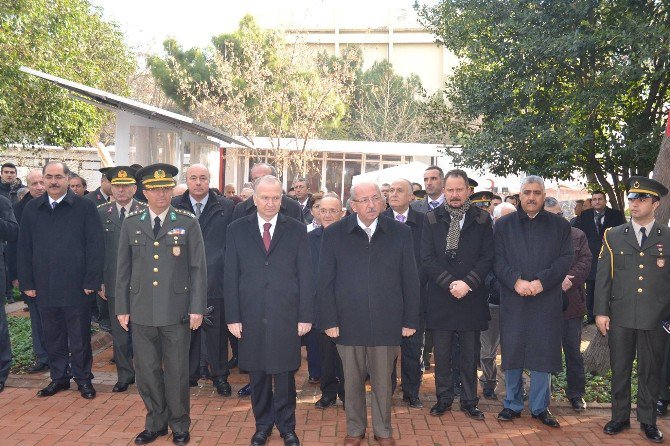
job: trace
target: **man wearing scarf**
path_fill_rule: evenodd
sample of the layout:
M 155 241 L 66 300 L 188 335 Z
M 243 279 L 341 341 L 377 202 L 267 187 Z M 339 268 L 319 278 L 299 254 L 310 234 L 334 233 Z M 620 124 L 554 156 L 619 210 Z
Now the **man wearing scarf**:
M 454 398 L 452 368 L 452 339 L 458 335 L 460 342 L 460 353 L 459 366 L 462 385 L 459 408 L 468 416 L 476 420 L 484 420 L 484 414 L 478 409 L 477 384 L 477 369 L 480 347 L 480 332 L 487 329 L 489 316 L 486 287 L 483 282 L 493 265 L 493 235 L 491 218 L 487 212 L 471 204 L 469 197 L 468 177 L 464 171 L 455 169 L 445 175 L 445 203 L 426 214 L 422 236 L 421 254 L 424 271 L 429 277 L 427 288 L 426 328 L 433 330 L 437 402 L 429 413 L 434 416 L 440 416 L 450 410 Z

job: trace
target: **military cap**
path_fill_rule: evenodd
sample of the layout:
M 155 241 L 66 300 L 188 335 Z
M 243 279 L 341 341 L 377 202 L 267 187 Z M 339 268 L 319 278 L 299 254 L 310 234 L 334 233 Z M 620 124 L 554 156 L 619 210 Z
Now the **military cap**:
M 490 203 L 493 198 L 493 193 L 489 191 L 480 191 L 473 194 L 469 197 L 472 204 L 477 206 L 486 207 L 490 206 Z
M 107 174 L 105 173 L 111 169 L 111 167 L 110 167 L 103 167 L 97 170 L 104 175 Z
M 471 178 L 468 178 L 468 183 L 470 187 L 474 188 L 478 186 L 478 182 Z
M 627 191 L 628 193 L 627 198 L 631 199 L 651 197 L 660 198 L 668 194 L 668 188 L 656 180 L 640 176 L 633 176 L 628 180 L 627 187 Z
M 106 171 L 105 175 L 112 185 L 121 185 L 136 184 L 136 170 L 128 166 L 116 166 Z
M 424 190 L 416 190 L 418 191 L 413 191 L 413 195 L 419 199 L 424 199 L 427 194 L 428 193 Z
M 157 163 L 145 167 L 136 172 L 136 177 L 140 179 L 144 188 L 147 189 L 151 189 L 176 186 L 176 183 L 173 177 L 177 175 L 179 171 L 178 168 L 172 165 L 164 163 Z

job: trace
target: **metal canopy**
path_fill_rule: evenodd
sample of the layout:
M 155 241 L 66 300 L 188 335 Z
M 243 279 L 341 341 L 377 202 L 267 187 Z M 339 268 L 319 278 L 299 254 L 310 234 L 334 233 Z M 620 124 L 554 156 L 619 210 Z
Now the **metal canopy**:
M 101 90 L 22 66 L 20 70 L 25 73 L 44 79 L 74 93 L 69 96 L 105 109 L 124 111 L 150 119 L 156 120 L 202 136 L 214 138 L 224 142 L 251 148 L 248 144 L 236 139 L 219 129 L 188 117 Z

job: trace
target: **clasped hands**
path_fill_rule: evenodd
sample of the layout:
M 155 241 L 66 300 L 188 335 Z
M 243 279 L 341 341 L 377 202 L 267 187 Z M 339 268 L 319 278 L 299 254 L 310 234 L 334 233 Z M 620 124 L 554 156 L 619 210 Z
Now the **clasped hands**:
M 539 294 L 543 291 L 543 287 L 541 282 L 537 279 L 532 281 L 527 281 L 519 278 L 514 286 L 515 291 L 521 296 L 535 296 Z
M 449 290 L 453 297 L 460 299 L 464 297 L 468 294 L 471 290 L 468 284 L 461 280 L 457 280 L 452 282 L 451 282 L 449 286 Z

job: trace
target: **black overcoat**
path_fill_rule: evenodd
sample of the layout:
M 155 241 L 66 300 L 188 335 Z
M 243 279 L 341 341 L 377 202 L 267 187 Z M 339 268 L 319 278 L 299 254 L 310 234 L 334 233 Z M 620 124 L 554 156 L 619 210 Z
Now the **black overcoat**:
M 298 322 L 313 323 L 314 293 L 311 272 L 312 268 L 305 225 L 293 219 L 279 214 L 268 254 L 266 253 L 259 228 L 257 212 L 229 224 L 225 256 L 224 299 L 227 324 L 242 323 L 242 337 L 239 341 L 239 365 L 242 370 L 261 371 L 271 374 L 297 370 L 300 365 L 300 353 L 301 343 L 298 331 Z
M 425 215 L 421 250 L 423 269 L 429 277 L 427 291 L 426 328 L 437 330 L 487 330 L 490 317 L 485 280 L 493 265 L 493 240 L 492 221 L 488 213 L 474 206 L 470 207 L 464 217 L 463 226 L 460 232 L 459 247 L 454 260 L 446 254 L 446 243 L 451 217 L 443 205 Z M 455 280 L 463 280 L 472 289 L 461 300 L 452 296 L 448 287 Z
M 502 367 L 507 370 L 523 368 L 544 372 L 556 372 L 562 369 L 561 347 L 562 329 L 562 292 L 561 285 L 573 261 L 573 250 L 570 223 L 563 218 L 542 210 L 531 220 L 522 209 L 496 221 L 494 271 L 501 288 L 500 323 L 502 358 Z M 544 291 L 536 296 L 523 297 L 516 293 L 513 287 L 519 278 L 530 281 L 540 279 Z
M 0 196 L 0 243 L 5 242 L 16 242 L 18 235 L 19 227 L 13 211 L 12 205 L 10 200 L 4 196 Z M 0 296 L 4 296 L 6 289 L 5 264 L 5 256 L 0 254 Z
M 201 230 L 205 247 L 205 251 L 207 262 L 207 277 L 208 281 L 207 294 L 207 299 L 223 299 L 223 291 L 224 259 L 225 252 L 227 228 L 232 220 L 232 216 L 235 205 L 231 199 L 216 195 L 210 188 L 207 202 L 198 220 Z M 187 190 L 183 195 L 173 198 L 172 205 L 176 208 L 195 213 Z
M 83 289 L 101 290 L 104 262 L 104 247 L 103 228 L 93 201 L 74 195 L 73 191 L 69 190 L 55 210 L 50 207 L 48 193 L 40 197 L 29 201 L 24 208 L 19 232 L 18 251 L 18 275 L 21 291 L 36 290 L 38 305 L 56 307 L 81 305 L 82 299 L 93 299 L 94 294 L 86 296 Z
M 319 303 L 321 329 L 339 327 L 340 336 L 335 340 L 337 344 L 355 346 L 398 346 L 401 342 L 403 327 L 418 329 L 420 305 L 419 282 L 411 231 L 408 226 L 384 216 L 379 216 L 376 229 L 370 242 L 362 228 L 358 225 L 357 214 L 354 213 L 324 229 L 319 268 L 317 299 Z

